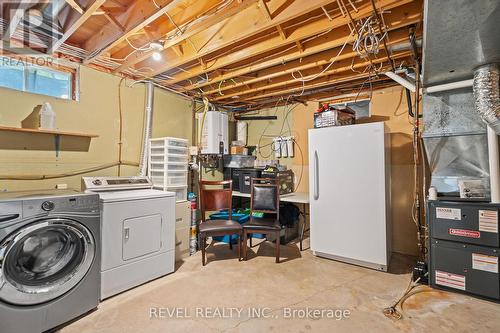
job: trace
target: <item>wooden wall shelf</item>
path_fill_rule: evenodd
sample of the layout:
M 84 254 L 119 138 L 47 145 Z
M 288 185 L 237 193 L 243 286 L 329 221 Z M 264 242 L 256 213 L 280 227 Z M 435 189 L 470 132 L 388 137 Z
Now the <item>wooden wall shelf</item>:
M 36 136 L 40 135 L 45 136 L 54 136 L 53 147 L 56 153 L 56 157 L 58 157 L 61 150 L 84 151 L 88 151 L 91 138 L 98 138 L 98 135 L 72 132 L 66 132 L 54 130 L 34 129 L 0 126 L 0 132 L 11 133 L 24 136 L 19 138 L 18 142 L 13 142 L 10 140 L 4 144 L 10 144 L 6 147 L 0 147 L 0 149 L 8 149 L 39 150 L 51 149 L 49 143 L 45 144 L 37 141 L 46 141 L 48 140 L 35 140 L 32 135 Z M 62 138 L 67 138 L 63 141 L 67 144 L 62 144 Z M 27 143 L 29 147 L 27 147 L 22 143 Z M 35 144 L 32 143 L 36 141 Z
M 71 132 L 66 132 L 54 130 L 34 129 L 20 128 L 12 127 L 0 126 L 0 131 L 7 131 L 14 132 L 29 133 L 42 134 L 57 135 L 66 136 L 83 137 L 94 138 L 98 137 L 98 135 L 92 134 L 87 134 Z

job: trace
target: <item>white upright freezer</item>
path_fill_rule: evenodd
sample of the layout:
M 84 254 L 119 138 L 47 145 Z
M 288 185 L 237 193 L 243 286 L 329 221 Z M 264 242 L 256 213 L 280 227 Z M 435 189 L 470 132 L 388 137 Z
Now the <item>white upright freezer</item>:
M 322 128 L 309 130 L 309 155 L 310 177 L 309 182 L 310 204 L 310 233 L 311 249 L 315 255 L 380 270 L 387 271 L 391 255 L 390 190 L 390 139 L 383 122 Z

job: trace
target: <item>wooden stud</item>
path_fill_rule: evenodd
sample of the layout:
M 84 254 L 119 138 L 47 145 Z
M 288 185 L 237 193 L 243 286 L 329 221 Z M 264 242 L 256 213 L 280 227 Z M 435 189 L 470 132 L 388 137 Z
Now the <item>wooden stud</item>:
M 341 40 L 338 40 L 339 45 L 335 48 L 321 52 L 302 58 L 298 58 L 290 61 L 283 65 L 279 64 L 274 66 L 255 71 L 255 78 L 247 79 L 243 79 L 235 86 L 237 87 L 262 81 L 271 78 L 278 77 L 284 75 L 289 75 L 293 72 L 307 70 L 318 66 L 323 69 L 322 67 L 328 64 L 336 57 L 338 62 L 346 59 L 350 59 L 357 56 L 357 52 L 351 51 L 349 52 L 345 51 L 338 56 L 341 46 L 340 47 Z M 407 31 L 404 27 L 391 34 L 391 41 L 389 45 L 393 45 L 407 41 Z M 216 83 L 219 82 L 221 77 L 225 77 L 227 81 L 232 75 L 238 73 L 228 72 L 221 76 L 215 74 L 212 79 L 212 83 Z M 210 89 L 205 92 L 207 94 L 212 94 L 219 90 Z M 191 90 L 189 85 L 183 91 Z M 222 87 L 222 91 L 227 90 Z
M 240 90 L 233 89 L 231 93 L 226 93 L 222 96 L 215 96 L 210 100 L 217 101 L 233 97 L 234 96 L 243 96 L 249 94 L 260 92 L 260 91 L 295 85 L 299 88 L 302 88 L 302 84 L 289 75 L 282 75 L 279 79 L 275 79 L 273 83 L 269 84 L 265 82 L 261 82 L 252 89 Z M 304 78 L 312 77 L 316 77 L 315 79 L 308 82 L 314 85 L 315 82 L 324 80 L 328 83 L 328 75 L 335 75 L 340 72 L 347 72 L 350 74 L 351 68 L 357 69 L 360 68 L 364 68 L 371 63 L 368 61 L 358 61 L 351 67 L 351 59 L 346 59 L 339 62 L 333 67 L 322 73 L 315 68 L 309 69 L 311 70 L 301 72 Z M 395 58 L 404 58 L 409 56 L 409 51 L 403 51 L 395 54 Z M 388 57 L 374 59 L 373 63 L 378 64 L 388 61 Z M 299 74 L 295 73 L 295 77 L 301 77 Z
M 226 20 L 228 20 L 234 15 L 257 3 L 259 0 L 243 0 L 242 3 L 237 3 L 230 5 L 222 11 L 216 15 L 208 18 L 197 24 L 190 26 L 189 29 L 179 36 L 165 42 L 164 49 L 168 49 L 175 45 L 181 45 L 181 43 L 193 36 L 206 30 Z M 120 72 L 134 65 L 151 57 L 152 52 L 144 52 L 140 53 L 135 53 L 128 57 L 126 61 L 122 63 L 122 65 L 114 71 L 115 73 Z M 125 56 L 122 54 L 116 54 L 115 57 L 120 58 Z M 158 39 L 162 33 L 159 30 Z M 164 31 L 163 35 L 167 33 Z M 128 52 L 132 52 L 130 49 Z
M 103 14 L 106 19 L 119 30 L 123 32 L 125 31 L 125 29 L 113 16 L 106 12 L 103 13 L 105 14 Z
M 231 22 L 238 22 L 238 24 L 228 24 L 224 21 L 203 31 L 196 36 L 196 40 L 200 41 L 199 45 L 207 45 L 200 53 L 186 52 L 182 58 L 175 57 L 167 49 L 163 53 L 163 57 L 166 61 L 159 63 L 149 58 L 136 66 L 141 67 L 145 66 L 153 68 L 151 76 L 157 75 L 192 61 L 199 57 L 232 45 L 237 45 L 240 41 L 274 27 L 290 20 L 308 13 L 312 10 L 318 8 L 332 1 L 330 0 L 296 0 L 290 4 L 287 8 L 279 13 L 274 17 L 272 22 L 262 18 L 261 12 L 258 8 L 250 7 L 247 10 L 239 12 L 230 19 Z M 399 2 L 396 0 L 380 0 L 384 2 Z M 323 27 L 324 31 L 330 27 Z M 214 35 L 214 31 L 217 31 L 217 35 Z
M 340 46 L 346 41 L 345 32 L 339 29 L 335 29 L 324 37 L 324 40 L 312 41 L 303 46 L 305 50 L 303 53 L 297 52 L 292 52 L 269 59 L 270 60 L 261 61 L 257 64 L 252 64 L 230 71 L 225 72 L 223 75 L 213 77 L 214 83 L 243 75 L 275 66 L 281 65 L 283 60 L 287 63 L 301 57 L 305 57 L 320 53 Z M 421 20 L 422 16 L 421 10 L 417 3 L 411 3 L 394 9 L 389 13 L 384 16 L 388 31 L 392 31 L 413 24 L 417 23 Z M 272 47 L 271 43 L 264 41 L 263 43 L 252 45 L 243 52 L 225 55 L 217 59 L 217 62 L 211 66 L 212 70 L 229 66 L 233 63 L 240 63 L 242 60 L 242 54 L 254 54 L 259 50 L 269 45 Z M 200 67 L 190 68 L 190 73 L 179 73 L 172 76 L 176 79 L 166 82 L 169 84 L 176 84 L 190 77 L 201 75 L 204 70 Z M 407 38 L 407 30 L 397 32 L 395 37 L 398 41 L 401 38 Z M 202 84 L 198 85 L 188 85 L 183 91 L 195 89 L 205 86 Z M 276 66 L 276 72 L 281 72 L 284 68 Z M 304 63 L 319 61 L 322 59 L 308 60 Z M 272 39 L 273 44 L 281 39 Z M 367 15 L 371 15 L 371 11 L 367 11 Z
M 53 43 L 48 53 L 51 54 L 58 50 L 59 47 L 77 30 L 82 26 L 95 11 L 97 11 L 106 0 L 94 0 L 88 7 L 83 14 L 78 17 L 75 21 L 71 23 L 65 31 L 63 35 L 60 39 Z
M 74 0 L 65 0 L 65 2 L 80 14 L 83 15 L 84 11 L 84 9 Z
M 265 17 L 270 21 L 272 21 L 272 17 L 271 13 L 264 0 L 260 0 L 259 2 L 259 6 L 264 14 Z
M 135 0 L 124 13 L 115 17 L 115 20 L 124 27 L 123 31 L 119 29 L 114 25 L 107 25 L 85 42 L 83 48 L 89 52 L 90 56 L 84 59 L 84 63 L 88 64 L 91 61 L 103 53 L 124 41 L 130 36 L 138 32 L 151 23 L 182 2 L 182 0 L 169 0 L 165 5 L 165 1 L 162 1 L 163 5 L 158 9 L 152 1 Z
M 297 41 L 295 42 L 299 51 L 299 52 L 303 53 L 304 51 L 303 47 L 300 41 Z
M 285 40 L 287 39 L 285 32 L 281 26 L 282 25 L 277 25 L 276 27 L 282 39 Z

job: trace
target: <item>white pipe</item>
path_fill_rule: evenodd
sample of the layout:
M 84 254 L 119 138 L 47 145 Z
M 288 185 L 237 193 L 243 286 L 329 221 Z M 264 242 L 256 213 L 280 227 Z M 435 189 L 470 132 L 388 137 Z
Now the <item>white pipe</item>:
M 474 79 L 469 79 L 471 80 L 458 81 L 450 83 L 440 85 L 432 86 L 425 88 L 424 91 L 426 93 L 432 93 L 450 90 L 462 88 L 467 87 L 471 87 L 473 84 Z
M 490 179 L 491 203 L 500 203 L 500 163 L 499 152 L 498 137 L 493 128 L 487 125 L 488 146 L 489 162 L 490 175 Z
M 390 71 L 383 73 L 387 76 L 401 85 L 413 92 L 415 92 L 416 91 L 415 84 L 414 84 L 398 75 L 395 73 Z
M 154 92 L 154 86 L 152 82 L 148 81 L 146 84 L 146 101 L 145 112 L 144 127 L 142 147 L 139 169 L 139 176 L 146 176 L 147 172 L 149 151 L 149 140 L 152 135 L 153 106 Z

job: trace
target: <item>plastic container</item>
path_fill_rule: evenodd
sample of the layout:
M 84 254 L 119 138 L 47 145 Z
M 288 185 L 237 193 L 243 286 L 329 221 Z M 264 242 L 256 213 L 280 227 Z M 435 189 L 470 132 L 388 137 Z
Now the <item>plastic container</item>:
M 250 219 L 250 215 L 247 213 L 238 213 L 233 210 L 232 216 L 232 220 L 239 222 L 240 224 L 244 224 L 246 222 Z M 227 210 L 223 210 L 216 213 L 214 213 L 209 216 L 209 220 L 226 220 L 230 217 Z M 233 244 L 237 243 L 237 235 L 231 235 L 231 239 L 229 235 L 221 236 L 214 237 L 214 240 L 225 243 L 229 243 L 230 239 Z M 264 238 L 264 234 L 258 234 L 254 233 L 251 237 L 260 239 Z
M 44 102 L 40 111 L 40 127 L 41 129 L 54 130 L 56 127 L 56 115 L 52 108 L 52 107 L 49 102 Z
M 186 185 L 182 186 L 179 186 L 167 187 L 166 190 L 171 192 L 175 192 L 176 196 L 176 201 L 183 201 L 187 200 L 187 192 L 188 186 Z

